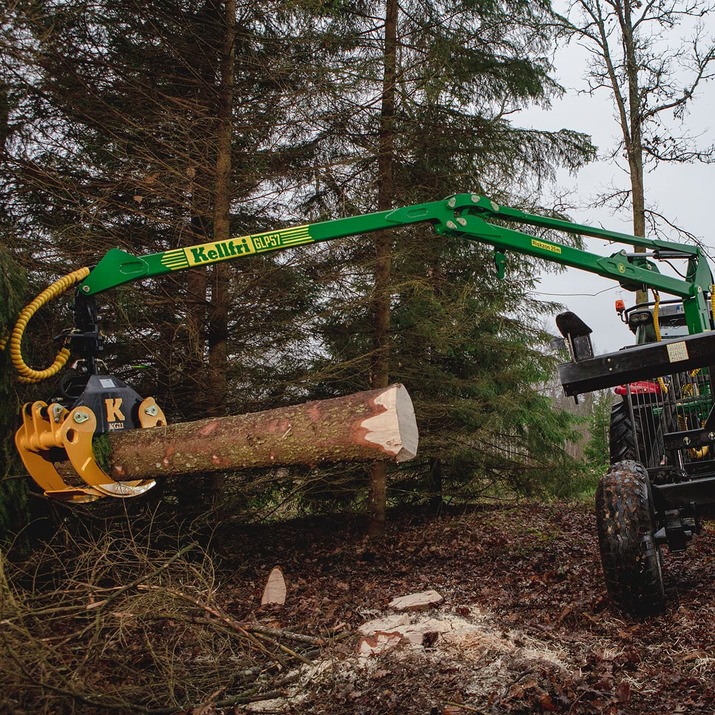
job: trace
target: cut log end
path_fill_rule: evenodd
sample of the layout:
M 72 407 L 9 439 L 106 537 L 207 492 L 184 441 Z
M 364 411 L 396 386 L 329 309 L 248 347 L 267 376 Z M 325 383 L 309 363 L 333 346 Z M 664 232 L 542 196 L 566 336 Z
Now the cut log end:
M 373 444 L 381 451 L 390 456 L 398 463 L 411 460 L 416 456 L 418 444 L 418 432 L 413 405 L 409 394 L 404 386 L 400 384 L 393 384 L 374 397 L 375 405 L 382 407 L 384 411 L 369 417 L 360 424 L 365 433 L 366 442 Z

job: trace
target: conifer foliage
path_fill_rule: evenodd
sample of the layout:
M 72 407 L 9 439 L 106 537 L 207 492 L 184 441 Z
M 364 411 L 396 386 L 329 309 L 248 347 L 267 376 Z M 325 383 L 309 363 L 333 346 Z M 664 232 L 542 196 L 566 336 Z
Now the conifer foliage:
M 0 78 L 1 183 L 4 234 L 31 238 L 10 242 L 10 257 L 24 266 L 40 285 L 71 268 L 94 264 L 113 245 L 139 255 L 207 241 L 226 228 L 216 209 L 230 192 L 229 229 L 233 235 L 445 197 L 457 191 L 476 191 L 525 208 L 536 206 L 541 185 L 561 166 L 576 169 L 593 154 L 587 138 L 568 130 L 537 132 L 517 126 L 518 110 L 532 103 L 546 104 L 560 90 L 550 76 L 550 5 L 517 0 L 433 1 L 239 2 L 229 18 L 222 0 L 162 0 L 124 3 L 43 0 L 12 3 L 2 11 Z M 414 228 L 372 240 L 364 237 L 234 262 L 212 272 L 197 270 L 125 287 L 102 299 L 106 331 L 113 335 L 105 356 L 108 369 L 160 401 L 172 419 L 198 418 L 222 408 L 234 413 L 365 388 L 387 380 L 404 382 L 414 397 L 423 435 L 422 462 L 406 476 L 405 491 L 421 489 L 415 475 L 462 485 L 506 477 L 512 486 L 533 491 L 569 432 L 568 422 L 537 389 L 550 370 L 539 318 L 548 309 L 528 296 L 539 266 L 510 256 L 506 282 L 495 279 L 491 251 Z M 67 316 L 50 316 L 50 323 L 33 327 L 32 340 L 43 345 L 61 330 Z M 223 365 L 222 384 L 210 377 Z

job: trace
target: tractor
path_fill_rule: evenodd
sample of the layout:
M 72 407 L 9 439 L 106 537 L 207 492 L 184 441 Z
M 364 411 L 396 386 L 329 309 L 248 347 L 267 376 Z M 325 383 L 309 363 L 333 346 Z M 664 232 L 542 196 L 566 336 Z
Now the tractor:
M 689 337 L 682 301 L 657 301 L 626 308 L 621 304 L 616 307 L 621 317 L 635 335 L 635 344 L 596 362 L 562 367 L 561 374 L 592 370 L 596 373 L 627 374 L 629 381 L 614 387 L 619 400 L 612 406 L 609 433 L 610 470 L 599 482 L 596 495 L 596 513 L 600 553 L 606 585 L 611 598 L 625 612 L 638 616 L 652 615 L 664 609 L 665 597 L 660 547 L 667 546 L 671 552 L 684 551 L 688 543 L 701 529 L 701 520 L 715 500 L 715 419 L 712 414 L 713 396 L 709 351 L 715 347 L 708 332 L 694 338 Z M 711 317 L 709 329 L 715 327 Z

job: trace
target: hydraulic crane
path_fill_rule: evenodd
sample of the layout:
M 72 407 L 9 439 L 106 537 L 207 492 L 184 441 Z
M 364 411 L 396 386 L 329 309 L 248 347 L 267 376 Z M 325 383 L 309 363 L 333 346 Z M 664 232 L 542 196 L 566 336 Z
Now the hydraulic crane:
M 80 268 L 51 285 L 23 310 L 8 341 L 12 362 L 22 382 L 37 382 L 56 375 L 73 355 L 81 371 L 58 401 L 29 403 L 22 409 L 23 423 L 16 436 L 16 445 L 28 471 L 48 496 L 78 503 L 104 496 L 138 496 L 154 485 L 152 481 L 116 482 L 98 465 L 91 448 L 94 436 L 115 430 L 151 427 L 167 422 L 161 409 L 151 397 L 143 398 L 114 376 L 100 374 L 97 357 L 102 348 L 95 296 L 123 284 L 263 253 L 417 224 L 430 225 L 436 240 L 465 240 L 493 246 L 497 275 L 504 277 L 507 252 L 524 254 L 614 280 L 627 290 L 652 289 L 657 301 L 618 312 L 643 344 L 605 355 L 593 356 L 588 325 L 572 313 L 561 314 L 556 320 L 573 359 L 559 368 L 564 390 L 571 396 L 618 385 L 624 398 L 614 411 L 611 435 L 611 454 L 620 457 L 599 486 L 599 528 L 602 557 L 610 592 L 624 608 L 646 610 L 662 601 L 658 547 L 664 543 L 679 549 L 698 528 L 699 506 L 715 503 L 715 462 L 708 457 L 715 444 L 715 425 L 709 369 L 715 354 L 712 311 L 713 274 L 699 246 L 634 236 L 502 206 L 484 196 L 466 192 L 435 201 L 380 212 L 279 229 L 140 256 L 115 248 L 106 253 L 93 268 Z M 75 287 L 74 326 L 64 334 L 62 347 L 51 366 L 37 371 L 24 362 L 21 343 L 29 319 L 44 303 Z M 596 238 L 638 249 L 623 248 L 605 257 L 552 238 L 562 233 Z M 50 452 L 63 449 L 85 485 L 69 486 L 54 468 Z M 657 261 L 684 261 L 682 278 L 659 272 Z M 683 328 L 677 339 L 661 341 L 660 322 L 666 320 Z M 630 516 L 623 517 L 621 503 L 633 495 L 642 505 Z M 656 586 L 641 587 L 636 572 L 646 568 Z M 674 297 L 661 306 L 660 293 Z M 642 339 L 650 327 L 654 343 Z

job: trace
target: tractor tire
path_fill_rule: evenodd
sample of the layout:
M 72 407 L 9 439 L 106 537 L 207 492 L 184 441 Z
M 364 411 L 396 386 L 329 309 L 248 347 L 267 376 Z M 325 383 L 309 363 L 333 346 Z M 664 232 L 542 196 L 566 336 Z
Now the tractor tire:
M 638 462 L 627 460 L 613 465 L 599 483 L 596 493 L 596 512 L 601 560 L 608 594 L 616 605 L 624 612 L 637 617 L 649 616 L 659 612 L 665 607 L 665 597 L 660 552 L 654 538 L 656 522 L 651 489 L 647 472 Z
M 637 417 L 632 421 L 627 401 L 625 400 L 613 405 L 611 411 L 609 438 L 610 463 L 614 464 L 626 460 L 645 461 L 645 454 L 638 460 L 638 451 L 643 445 L 642 432 L 640 422 Z

